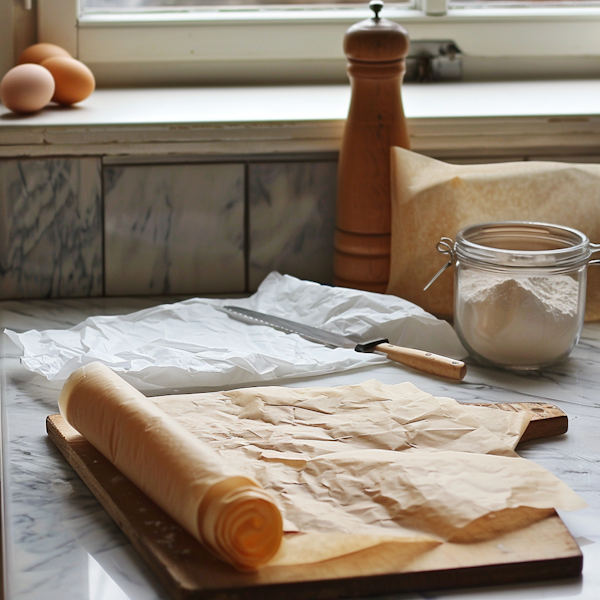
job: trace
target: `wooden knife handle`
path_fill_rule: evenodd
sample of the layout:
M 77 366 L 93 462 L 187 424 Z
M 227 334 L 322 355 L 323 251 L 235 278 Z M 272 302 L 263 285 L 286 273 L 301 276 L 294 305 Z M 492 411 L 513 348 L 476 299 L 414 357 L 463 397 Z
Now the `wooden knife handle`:
M 466 376 L 467 368 L 464 362 L 429 352 L 397 346 L 389 343 L 381 343 L 374 348 L 374 350 L 385 353 L 389 359 L 404 365 L 426 373 L 457 380 L 461 380 Z

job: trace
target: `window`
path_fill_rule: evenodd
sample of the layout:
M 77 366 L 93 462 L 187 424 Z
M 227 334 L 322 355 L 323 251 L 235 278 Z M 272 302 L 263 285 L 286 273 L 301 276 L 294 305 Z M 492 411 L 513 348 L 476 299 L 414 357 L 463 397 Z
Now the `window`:
M 147 0 L 119 0 L 127 4 L 122 10 L 106 10 L 107 0 L 87 0 L 87 10 L 81 10 L 80 0 L 38 0 L 40 39 L 63 45 L 92 68 L 100 85 L 109 86 L 292 83 L 347 83 L 342 45 L 343 36 L 350 25 L 372 15 L 366 5 L 337 5 L 212 6 L 194 8 L 179 6 L 186 0 L 148 0 L 168 4 L 167 9 L 141 10 L 130 5 Z M 445 0 L 414 0 L 412 4 L 387 4 L 381 16 L 404 24 L 412 40 L 453 40 L 463 54 L 465 80 L 536 78 L 579 78 L 597 76 L 600 68 L 600 3 L 540 2 L 535 6 L 516 1 L 494 1 L 485 3 L 475 0 L 451 1 L 449 6 Z

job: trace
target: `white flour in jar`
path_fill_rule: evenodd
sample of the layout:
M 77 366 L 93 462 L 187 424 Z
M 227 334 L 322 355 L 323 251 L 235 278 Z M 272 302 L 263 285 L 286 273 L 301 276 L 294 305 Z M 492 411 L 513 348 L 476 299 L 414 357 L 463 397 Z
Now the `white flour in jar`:
M 575 279 L 566 275 L 514 277 L 467 269 L 460 272 L 456 320 L 456 327 L 468 347 L 481 357 L 499 365 L 533 367 L 551 363 L 567 355 L 572 349 L 579 331 L 578 299 L 579 285 Z

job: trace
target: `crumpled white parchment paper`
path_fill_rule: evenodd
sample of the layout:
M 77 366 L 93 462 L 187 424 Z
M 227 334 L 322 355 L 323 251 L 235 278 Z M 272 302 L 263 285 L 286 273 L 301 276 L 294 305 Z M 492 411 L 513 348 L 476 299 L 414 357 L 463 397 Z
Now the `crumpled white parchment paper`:
M 217 309 L 221 306 L 230 304 L 282 317 L 343 334 L 355 334 L 366 340 L 388 338 L 391 343 L 420 349 L 461 359 L 466 354 L 449 323 L 437 319 L 414 304 L 395 296 L 322 285 L 273 272 L 267 277 L 253 296 L 242 299 L 214 299 L 196 298 L 172 304 L 163 305 L 121 316 L 92 317 L 68 330 L 29 331 L 22 333 L 6 330 L 7 336 L 23 350 L 22 363 L 28 370 L 38 373 L 53 381 L 62 382 L 77 368 L 94 361 L 104 363 L 141 391 L 184 388 L 220 387 L 262 382 L 277 379 L 325 374 L 388 361 L 385 356 L 374 353 L 358 353 L 350 349 L 333 349 L 309 341 L 295 334 L 287 334 L 266 326 L 243 324 Z

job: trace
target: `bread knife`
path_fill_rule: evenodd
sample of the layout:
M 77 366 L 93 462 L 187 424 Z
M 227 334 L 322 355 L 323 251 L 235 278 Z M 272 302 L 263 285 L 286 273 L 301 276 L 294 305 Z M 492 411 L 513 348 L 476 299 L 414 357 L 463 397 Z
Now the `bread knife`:
M 334 348 L 345 348 L 352 349 L 358 352 L 382 352 L 390 359 L 401 364 L 429 374 L 456 380 L 461 380 L 465 377 L 467 368 L 464 362 L 451 358 L 420 350 L 398 346 L 389 343 L 387 339 L 379 339 L 368 341 L 361 341 L 352 336 L 346 336 L 328 331 L 324 329 L 299 323 L 282 318 L 235 306 L 228 305 L 220 308 L 231 317 L 251 324 L 268 326 L 286 333 L 295 333 L 310 341 Z

